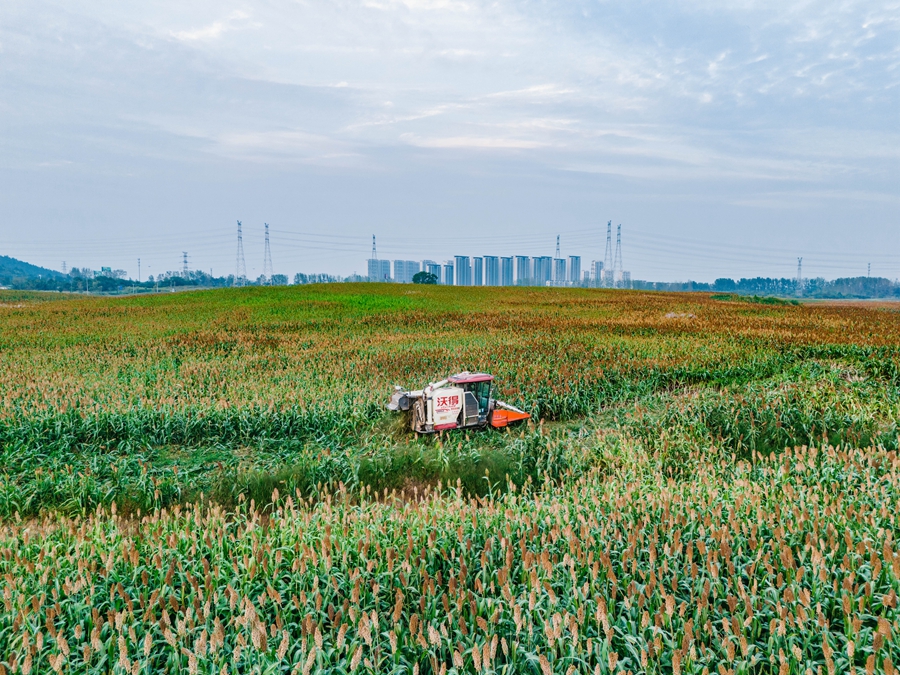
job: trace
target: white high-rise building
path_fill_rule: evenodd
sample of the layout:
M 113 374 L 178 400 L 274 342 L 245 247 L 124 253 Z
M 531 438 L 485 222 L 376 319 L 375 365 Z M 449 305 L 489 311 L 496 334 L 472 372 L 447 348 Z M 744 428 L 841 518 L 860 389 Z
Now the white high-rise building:
M 566 265 L 566 260 L 562 258 L 553 258 L 553 275 L 552 280 L 555 285 L 564 285 L 567 280 Z
M 516 279 L 515 281 L 517 285 L 524 285 L 532 283 L 533 274 L 531 264 L 531 259 L 527 256 L 515 256 L 516 270 Z
M 420 271 L 420 263 L 416 261 L 400 260 L 394 260 L 394 281 L 398 283 L 412 283 L 413 276 Z
M 580 256 L 573 255 L 569 256 L 568 273 L 568 280 L 576 285 L 580 283 L 581 279 L 581 260 Z
M 514 269 L 512 257 L 502 257 L 500 260 L 501 271 L 500 269 L 501 286 L 512 286 L 514 282 L 513 268 Z
M 468 256 L 455 256 L 455 276 L 456 278 L 455 285 L 460 286 L 467 286 L 472 285 L 472 271 L 470 259 Z
M 433 261 L 429 260 L 425 260 L 422 264 L 422 270 L 430 274 L 434 275 L 438 282 L 441 283 L 442 271 L 441 265 Z
M 547 285 L 552 280 L 552 268 L 553 258 L 549 256 L 536 256 L 532 258 L 532 283 L 536 285 L 543 286 Z
M 368 262 L 368 279 L 371 281 L 391 281 L 391 264 L 389 260 L 369 259 Z
M 489 286 L 500 286 L 500 259 L 496 256 L 484 256 L 484 285 Z

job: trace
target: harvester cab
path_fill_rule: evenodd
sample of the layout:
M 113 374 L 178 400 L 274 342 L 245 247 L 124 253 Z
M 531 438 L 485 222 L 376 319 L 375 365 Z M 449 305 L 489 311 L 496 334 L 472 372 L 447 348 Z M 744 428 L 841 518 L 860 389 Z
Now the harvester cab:
M 387 407 L 393 411 L 402 411 L 408 413 L 410 428 L 420 434 L 459 428 L 482 428 L 488 425 L 497 428 L 504 427 L 513 422 L 524 420 L 530 417 L 528 413 L 492 397 L 493 376 L 486 373 L 472 373 L 465 371 L 431 384 L 420 390 L 409 391 L 397 385 Z

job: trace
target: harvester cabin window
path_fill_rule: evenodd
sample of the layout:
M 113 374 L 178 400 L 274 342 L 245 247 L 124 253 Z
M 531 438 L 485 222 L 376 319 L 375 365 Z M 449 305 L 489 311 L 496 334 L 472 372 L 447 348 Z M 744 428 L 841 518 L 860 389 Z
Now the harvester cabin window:
M 466 383 L 464 386 L 465 391 L 470 392 L 474 395 L 477 401 L 480 415 L 486 415 L 490 398 L 491 381 L 482 381 L 482 382 Z

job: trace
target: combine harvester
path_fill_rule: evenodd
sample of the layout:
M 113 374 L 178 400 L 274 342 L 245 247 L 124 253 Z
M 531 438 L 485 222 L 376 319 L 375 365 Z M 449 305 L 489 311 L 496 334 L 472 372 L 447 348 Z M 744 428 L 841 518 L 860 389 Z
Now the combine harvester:
M 397 385 L 387 407 L 391 410 L 409 412 L 410 429 L 419 433 L 429 433 L 452 429 L 485 428 L 489 423 L 492 427 L 500 428 L 514 422 L 529 419 L 529 414 L 513 406 L 491 397 L 493 375 L 485 373 L 472 373 L 465 371 L 428 385 L 421 390 L 408 391 Z

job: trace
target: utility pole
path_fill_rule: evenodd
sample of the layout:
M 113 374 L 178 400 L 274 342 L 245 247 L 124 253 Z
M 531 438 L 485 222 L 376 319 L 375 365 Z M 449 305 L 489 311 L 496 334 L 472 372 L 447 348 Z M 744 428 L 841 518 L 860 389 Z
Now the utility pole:
M 797 294 L 800 295 L 802 291 L 802 256 L 797 258 L 798 263 L 797 272 Z
M 871 274 L 871 263 L 868 263 L 867 268 L 867 278 L 870 278 Z
M 561 236 L 557 235 L 556 240 L 556 245 L 555 258 L 559 259 L 560 257 L 560 237 Z
M 64 275 L 68 273 L 67 272 L 66 261 L 63 261 L 62 266 L 62 270 Z
M 617 227 L 616 248 L 615 257 L 613 266 L 614 272 L 622 273 L 623 269 L 621 250 L 621 223 Z
M 243 245 L 242 240 L 242 225 L 241 221 L 237 221 L 237 245 L 236 268 L 235 279 L 234 284 L 241 287 L 246 277 L 246 270 Z
M 139 257 L 137 261 L 138 263 L 138 283 L 141 283 L 141 261 Z
M 265 246 L 264 255 L 263 276 L 265 280 L 264 283 L 271 285 L 273 273 L 273 267 L 271 255 L 269 233 L 269 226 L 266 222 L 265 227 Z
M 183 252 L 183 278 L 186 279 L 188 278 L 188 256 L 187 252 Z
M 388 275 L 387 276 L 383 274 L 382 266 L 377 262 L 372 265 L 370 265 L 370 273 L 372 270 L 377 271 L 373 279 L 380 281 L 387 281 Z M 373 233 L 372 238 L 372 249 L 371 258 L 373 261 L 377 261 L 376 237 Z
M 605 249 L 603 269 L 604 271 L 604 278 L 608 273 L 612 273 L 613 261 L 613 254 L 611 236 L 611 221 L 608 221 L 607 228 L 606 245 Z

